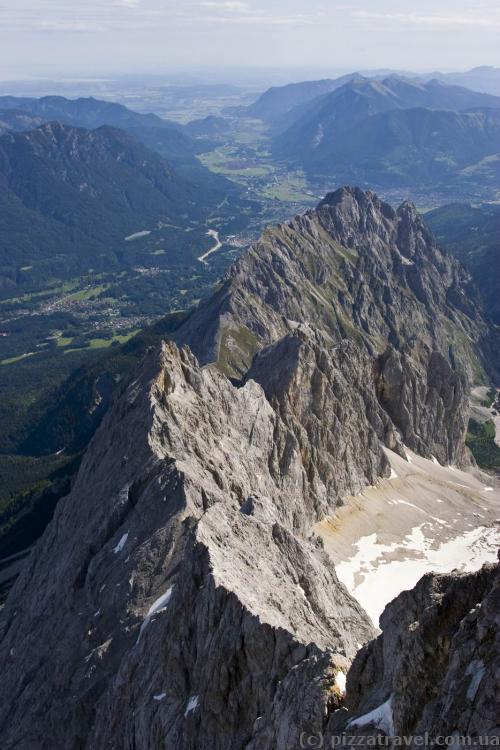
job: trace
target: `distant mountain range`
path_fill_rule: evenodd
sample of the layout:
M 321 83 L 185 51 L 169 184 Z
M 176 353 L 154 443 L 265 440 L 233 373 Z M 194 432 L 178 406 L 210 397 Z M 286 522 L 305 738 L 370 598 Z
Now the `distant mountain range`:
M 459 171 L 464 169 L 463 179 L 467 179 L 467 167 L 476 164 L 492 153 L 500 152 L 500 110 L 482 110 L 466 113 L 416 108 L 384 112 L 365 119 L 352 129 L 344 130 L 335 138 L 331 136 L 316 149 L 312 149 L 304 160 L 308 168 L 319 173 L 328 172 L 334 164 L 335 174 L 350 175 L 354 179 L 390 186 L 423 183 L 439 182 L 449 178 L 454 179 Z
M 182 133 L 183 127 L 152 114 L 143 114 L 135 112 L 120 104 L 96 99 L 92 97 L 71 99 L 60 96 L 48 96 L 40 98 L 4 96 L 0 98 L 0 129 L 5 119 L 4 129 L 26 130 L 35 127 L 43 122 L 57 121 L 63 124 L 92 129 L 107 125 L 127 131 L 134 130 L 136 134 L 147 129 L 163 130 L 169 135 L 172 155 L 183 155 L 195 153 L 197 147 L 188 136 Z M 23 122 L 22 114 L 27 119 Z
M 381 107 L 385 97 L 385 108 L 397 106 L 402 107 L 414 107 L 421 106 L 444 109 L 463 110 L 478 106 L 485 107 L 497 106 L 496 97 L 476 92 L 450 82 L 445 83 L 437 77 L 429 81 L 398 75 L 377 75 L 369 76 L 354 72 L 335 79 L 326 79 L 318 81 L 308 81 L 270 88 L 245 110 L 246 115 L 258 118 L 273 124 L 281 122 L 290 125 L 302 116 L 320 110 L 323 104 L 327 107 L 336 99 L 333 92 L 352 89 L 369 96 L 372 91 L 374 96 L 378 94 L 378 107 Z M 310 109 L 305 105 L 315 103 Z
M 500 96 L 500 67 L 480 66 L 471 70 L 463 72 L 443 74 L 439 73 L 435 75 L 441 81 L 466 87 L 478 91 Z
M 311 101 L 316 98 L 334 91 L 353 79 L 359 76 L 355 73 L 335 79 L 326 79 L 315 81 L 308 81 L 297 83 L 291 83 L 285 86 L 273 87 L 264 92 L 253 104 L 246 108 L 245 112 L 248 116 L 263 120 L 267 122 L 274 123 L 279 120 L 296 107 Z
M 449 179 L 475 179 L 474 167 L 484 159 L 500 151 L 500 98 L 433 80 L 427 83 L 391 77 L 383 80 L 355 78 L 332 92 L 290 110 L 287 115 L 289 127 L 275 135 L 273 149 L 275 156 L 305 167 L 310 173 L 332 177 L 340 181 L 347 179 L 379 185 L 394 185 L 424 183 Z M 496 178 L 494 159 L 486 179 Z M 470 174 L 460 172 L 472 167 Z
M 296 117 L 293 109 L 290 113 L 290 126 L 276 141 L 283 153 L 294 153 L 297 148 L 305 149 L 309 152 L 316 150 L 340 134 L 369 117 L 395 109 L 424 108 L 443 110 L 464 111 L 479 107 L 500 108 L 500 98 L 469 91 L 460 87 L 446 86 L 436 81 L 427 84 L 395 78 L 387 78 L 382 82 L 371 79 L 357 78 L 344 85 L 330 94 L 313 100 L 305 110 L 299 112 L 300 116 Z
M 71 274 L 119 267 L 127 235 L 162 224 L 175 225 L 203 221 L 225 197 L 226 193 L 207 189 L 181 175 L 163 158 L 122 131 L 108 126 L 88 130 L 58 123 L 48 123 L 26 133 L 9 133 L 0 137 L 0 289 L 9 289 L 22 281 L 23 268 L 29 268 L 30 276 L 64 278 Z
M 194 179 L 208 190 L 217 189 L 236 192 L 236 186 L 230 182 L 204 168 L 196 157 L 197 154 L 210 148 L 209 133 L 203 132 L 203 127 L 198 123 L 198 132 L 190 132 L 190 128 L 161 118 L 154 114 L 143 114 L 135 112 L 120 104 L 96 99 L 92 97 L 71 99 L 60 96 L 47 96 L 43 98 L 4 96 L 0 99 L 0 134 L 9 131 L 26 131 L 31 130 L 46 122 L 58 122 L 65 125 L 90 129 L 94 129 L 105 125 L 121 129 L 136 140 L 162 155 L 183 174 L 190 179 Z
M 161 128 L 177 132 L 181 132 L 181 126 L 163 119 L 154 114 L 143 114 L 135 112 L 120 104 L 96 99 L 92 97 L 74 99 L 70 99 L 60 96 L 48 96 L 40 98 L 7 96 L 0 96 L 0 111 L 13 111 L 26 113 L 34 119 L 45 122 L 56 121 L 66 124 L 93 129 L 104 125 L 108 125 L 126 130 L 133 128 Z

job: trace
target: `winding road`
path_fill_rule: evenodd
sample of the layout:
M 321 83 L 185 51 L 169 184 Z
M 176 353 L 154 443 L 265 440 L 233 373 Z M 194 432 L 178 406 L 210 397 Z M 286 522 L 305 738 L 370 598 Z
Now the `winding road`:
M 201 263 L 206 263 L 206 259 L 212 254 L 218 251 L 222 247 L 222 243 L 220 242 L 219 235 L 217 231 L 211 229 L 207 233 L 207 235 L 213 237 L 215 241 L 215 243 L 207 252 L 197 258 Z

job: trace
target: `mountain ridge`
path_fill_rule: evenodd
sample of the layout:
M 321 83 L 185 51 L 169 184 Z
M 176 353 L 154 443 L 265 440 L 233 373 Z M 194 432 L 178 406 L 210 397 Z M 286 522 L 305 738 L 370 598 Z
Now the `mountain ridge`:
M 247 116 L 255 117 L 271 123 L 281 120 L 296 107 L 304 105 L 321 96 L 335 90 L 354 78 L 363 78 L 359 74 L 355 73 L 335 79 L 326 79 L 294 83 L 279 87 L 272 87 L 263 93 L 254 103 L 243 110 Z
M 117 253 L 124 251 L 124 239 L 146 225 L 156 226 L 160 222 L 176 224 L 180 218 L 204 220 L 225 196 L 224 192 L 209 191 L 179 174 L 167 161 L 120 130 L 105 125 L 95 131 L 53 123 L 46 123 L 33 131 L 0 135 L 0 199 L 3 204 L 1 254 L 4 286 L 10 290 L 16 283 L 20 267 L 40 265 L 40 272 L 57 276 L 59 266 L 64 276 L 68 275 L 67 267 L 71 265 L 73 274 L 85 272 L 88 268 L 119 267 Z M 17 251 L 12 253 L 12 243 Z
M 208 148 L 209 142 L 203 139 L 193 139 L 189 133 L 189 129 L 153 114 L 144 114 L 133 111 L 121 104 L 91 97 L 72 99 L 60 96 L 49 96 L 38 98 L 5 96 L 0 98 L 0 134 L 11 130 L 22 132 L 33 129 L 46 122 L 59 122 L 64 125 L 92 130 L 105 126 L 117 128 L 123 131 L 140 143 L 163 156 L 186 177 L 205 185 L 205 189 L 233 191 L 237 195 L 238 189 L 237 185 L 205 169 L 196 157 L 199 153 Z
M 335 175 L 341 181 L 347 179 L 369 184 L 382 185 L 435 183 L 451 178 L 455 181 L 466 180 L 464 171 L 499 151 L 499 136 L 500 98 L 432 81 L 425 83 L 392 77 L 381 80 L 371 79 L 355 80 L 328 94 L 290 112 L 287 129 L 280 128 L 273 138 L 273 152 L 275 156 L 303 166 L 313 175 Z
M 123 220 L 123 237 L 133 231 L 137 221 L 131 213 L 131 205 L 115 190 L 113 198 L 112 182 L 108 182 L 108 211 L 105 223 L 98 221 L 96 216 L 104 210 L 102 198 L 91 185 L 97 185 L 96 174 L 103 174 L 103 162 L 94 173 L 88 160 L 94 148 L 94 167 L 96 165 L 98 151 L 102 156 L 109 145 L 108 157 L 120 147 L 113 131 L 105 130 L 100 133 L 70 128 L 56 124 L 46 124 L 27 134 L 8 134 L 0 137 L 0 170 L 2 177 L 2 201 L 18 206 L 16 214 L 23 216 L 33 213 L 43 222 L 40 233 L 26 236 L 24 228 L 28 221 L 15 219 L 26 245 L 22 257 L 13 258 L 5 237 L 2 243 L 4 250 L 2 261 L 5 273 L 14 264 L 11 273 L 16 274 L 17 268 L 45 255 L 48 260 L 69 248 L 83 256 L 83 261 L 87 266 L 105 250 L 105 243 L 116 229 L 116 221 L 110 221 L 110 211 L 118 211 Z M 177 180 L 165 164 L 164 178 Z M 60 245 L 54 245 L 53 236 L 56 231 L 61 237 Z M 112 172 L 122 169 L 112 156 Z M 3 222 L 12 223 L 14 219 L 6 218 L 4 213 Z M 52 228 L 52 233 L 46 232 L 46 223 Z M 107 236 L 101 238 L 100 231 L 108 232 Z M 94 247 L 93 254 L 87 251 Z M 179 191 L 182 183 L 178 180 Z M 66 159 L 66 168 L 62 169 Z
M 307 113 L 308 107 L 313 111 L 335 100 L 339 91 L 341 96 L 349 91 L 359 89 L 369 92 L 371 90 L 390 98 L 394 106 L 434 106 L 440 109 L 450 108 L 462 110 L 478 106 L 498 106 L 499 102 L 497 95 L 484 94 L 462 86 L 447 83 L 437 77 L 424 80 L 395 74 L 385 75 L 365 75 L 355 72 L 335 79 L 326 79 L 319 81 L 307 81 L 269 89 L 255 102 L 246 109 L 247 114 L 264 120 L 272 124 L 285 123 L 287 114 L 290 121 L 295 121 L 300 113 Z
M 333 564 L 311 529 L 349 495 L 390 475 L 386 447 L 407 459 L 406 445 L 445 464 L 466 464 L 467 374 L 473 372 L 473 338 L 488 335 L 488 328 L 468 291 L 469 277 L 457 262 L 440 250 L 413 207 L 404 203 L 398 210 L 357 188 L 344 188 L 327 195 L 317 209 L 269 231 L 235 265 L 218 291 L 174 331 L 174 339 L 150 350 L 104 418 L 85 455 L 70 494 L 59 503 L 54 518 L 34 550 L 0 614 L 0 655 L 9 667 L 0 685 L 0 732 L 5 750 L 60 747 L 69 750 L 134 747 L 138 750 L 169 746 L 223 750 L 284 750 L 345 722 L 382 698 L 408 674 L 407 666 L 423 651 L 417 624 L 406 633 L 407 649 L 395 666 L 386 652 L 387 672 L 362 669 L 365 664 L 381 665 L 381 643 L 366 614 L 338 580 Z M 453 619 L 440 609 L 439 587 L 454 587 L 454 579 L 431 578 L 430 591 L 402 594 L 403 599 L 417 598 L 408 611 L 409 623 L 433 616 L 438 635 L 458 632 L 473 600 L 466 578 Z M 382 621 L 391 634 L 405 626 L 395 603 Z M 425 713 L 431 700 L 416 680 L 414 712 Z M 489 596 L 495 567 L 482 571 L 484 583 L 474 602 Z M 394 718 L 398 729 L 407 706 L 395 689 Z M 450 651 L 438 637 L 437 653 L 444 671 Z M 354 671 L 348 678 L 346 713 L 343 684 L 352 662 Z M 490 680 L 496 662 L 488 657 L 486 669 Z M 202 356 L 200 363 L 187 344 Z

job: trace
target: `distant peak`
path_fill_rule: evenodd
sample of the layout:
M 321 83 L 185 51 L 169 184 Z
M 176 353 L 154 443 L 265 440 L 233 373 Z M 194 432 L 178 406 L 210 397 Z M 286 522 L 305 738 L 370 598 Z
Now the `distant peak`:
M 486 72 L 498 71 L 500 68 L 493 66 L 488 65 L 484 65 L 482 66 L 478 66 L 468 71 L 469 73 Z
M 365 199 L 369 196 L 373 195 L 372 193 L 363 191 L 362 189 L 356 186 L 343 186 L 338 189 L 327 194 L 320 203 L 318 207 L 325 206 L 334 206 L 340 204 L 348 197 L 356 199 L 359 203 L 359 199 Z
M 337 190 L 326 195 L 317 208 L 328 207 L 334 209 L 340 209 L 344 215 L 354 212 L 362 214 L 367 212 L 368 210 L 377 212 L 385 218 L 393 221 L 396 217 L 405 218 L 408 220 L 417 218 L 418 214 L 414 205 L 410 203 L 402 204 L 397 213 L 390 204 L 383 201 L 376 194 L 371 191 L 366 191 L 356 186 L 343 186 Z
M 404 201 L 397 210 L 397 215 L 402 218 L 408 218 L 413 220 L 418 218 L 419 216 L 416 206 L 413 202 L 409 201 Z
M 38 130 L 45 133 L 62 133 L 67 132 L 70 128 L 62 123 L 56 120 L 43 123 L 38 127 Z
M 371 205 L 380 208 L 385 204 L 380 200 L 376 194 L 370 191 L 365 191 L 356 186 L 343 186 L 335 191 L 327 194 L 317 207 L 319 208 L 327 206 L 332 208 L 342 206 L 347 207 L 356 203 L 362 210 Z

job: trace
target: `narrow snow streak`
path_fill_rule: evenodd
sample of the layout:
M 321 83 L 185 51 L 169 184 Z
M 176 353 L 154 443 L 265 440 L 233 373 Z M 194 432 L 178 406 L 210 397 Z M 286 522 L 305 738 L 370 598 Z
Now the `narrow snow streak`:
M 185 717 L 190 713 L 194 711 L 199 705 L 199 696 L 194 695 L 196 696 L 191 696 L 188 701 L 184 716 Z
M 147 614 L 145 619 L 142 624 L 140 629 L 136 644 L 140 641 L 143 632 L 153 617 L 155 615 L 165 610 L 171 598 L 174 586 L 171 586 L 165 593 L 156 600 L 150 608 Z
M 113 550 L 114 554 L 116 554 L 120 553 L 123 549 L 127 541 L 128 537 L 128 532 L 126 532 L 120 539 L 118 543 Z
M 474 700 L 482 680 L 486 672 L 486 668 L 481 660 L 473 660 L 469 665 L 466 671 L 466 675 L 472 677 L 472 678 L 467 691 L 467 697 L 470 701 Z

